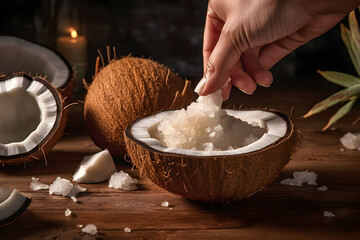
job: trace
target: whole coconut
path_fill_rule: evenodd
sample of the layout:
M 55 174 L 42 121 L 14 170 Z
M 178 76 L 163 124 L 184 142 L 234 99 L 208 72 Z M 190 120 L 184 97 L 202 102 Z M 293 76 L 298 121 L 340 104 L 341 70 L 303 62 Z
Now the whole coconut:
M 173 109 L 185 107 L 195 100 L 196 96 L 190 86 L 190 81 L 186 81 L 166 67 L 152 60 L 142 58 L 130 57 L 126 57 L 115 61 L 115 60 L 99 71 L 95 70 L 95 76 L 91 86 L 89 86 L 85 101 L 85 124 L 92 139 L 96 145 L 104 149 L 108 149 L 114 156 L 122 156 L 126 153 L 125 149 L 123 133 L 127 125 L 136 119 L 147 114 L 167 109 Z

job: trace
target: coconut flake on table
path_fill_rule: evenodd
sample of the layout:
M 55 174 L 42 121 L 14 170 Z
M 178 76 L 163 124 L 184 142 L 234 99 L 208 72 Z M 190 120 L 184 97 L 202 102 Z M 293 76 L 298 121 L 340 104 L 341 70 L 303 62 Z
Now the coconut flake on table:
M 83 192 L 86 191 L 86 188 L 83 188 L 78 185 L 73 185 L 69 180 L 59 177 L 58 176 L 52 184 L 50 184 L 49 193 L 50 195 L 54 194 L 56 195 L 60 195 L 68 197 L 74 196 L 75 197 L 79 192 Z
M 221 94 L 221 90 L 207 96 L 200 96 L 196 101 L 192 103 L 185 109 L 178 110 L 165 117 L 157 126 L 157 129 L 154 133 L 154 137 L 162 142 L 166 147 L 175 147 L 185 149 L 190 149 L 206 151 L 229 150 L 233 150 L 250 144 L 261 138 L 264 133 L 266 133 L 266 129 L 259 127 L 258 123 L 254 121 L 249 123 L 228 115 L 225 110 L 220 108 L 223 102 Z
M 323 215 L 326 217 L 335 217 L 335 214 L 329 211 L 324 211 Z
M 82 232 L 87 233 L 91 235 L 95 235 L 97 232 L 97 227 L 93 224 L 87 224 L 83 229 L 82 227 Z
M 65 216 L 67 217 L 71 215 L 72 213 L 72 212 L 68 207 L 65 211 Z
M 124 232 L 130 233 L 131 231 L 131 229 L 127 227 L 125 227 L 124 230 Z
M 73 201 L 73 202 L 77 203 L 78 202 L 76 197 L 75 196 L 71 196 L 71 198 Z
M 108 150 L 105 150 L 89 156 L 85 156 L 76 170 L 73 176 L 73 181 L 80 183 L 98 183 L 109 179 L 112 174 L 116 172 L 116 168 L 112 156 Z
M 317 185 L 316 181 L 317 179 L 317 174 L 314 172 L 310 172 L 307 170 L 303 171 L 295 171 L 293 174 L 294 178 L 288 178 L 281 181 L 280 183 L 286 185 L 297 186 L 301 186 L 305 183 L 307 183 L 309 185 Z
M 327 186 L 326 185 L 322 185 L 324 186 L 317 188 L 318 191 L 324 191 L 328 190 Z
M 164 201 L 161 205 L 163 207 L 169 207 L 169 202 L 168 201 Z
M 341 141 L 342 145 L 348 149 L 353 150 L 360 150 L 360 133 L 353 133 L 349 132 L 345 134 L 345 135 L 340 138 L 340 143 Z
M 46 189 L 49 189 L 49 185 L 43 183 L 38 179 L 40 178 L 32 177 L 32 180 L 30 184 L 30 189 L 34 191 Z
M 110 176 L 109 185 L 110 188 L 126 190 L 127 191 L 135 190 L 137 189 L 136 185 L 137 183 L 137 179 L 132 178 L 129 174 L 122 171 L 118 172 L 117 172 Z

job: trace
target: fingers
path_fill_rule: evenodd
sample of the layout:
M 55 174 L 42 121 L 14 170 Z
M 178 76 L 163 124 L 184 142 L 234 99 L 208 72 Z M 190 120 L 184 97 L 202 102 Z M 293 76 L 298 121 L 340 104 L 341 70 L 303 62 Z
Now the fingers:
M 231 80 L 229 77 L 227 81 L 222 88 L 222 96 L 224 101 L 228 99 L 229 97 L 232 85 Z
M 273 81 L 273 77 L 270 71 L 264 69 L 260 63 L 259 63 L 257 58 L 254 55 L 254 51 L 245 51 L 241 57 L 241 59 L 242 65 L 244 69 L 257 84 L 264 87 L 269 87 Z
M 296 48 L 297 47 L 291 48 L 287 45 L 286 41 L 287 37 L 285 39 L 279 40 L 268 45 L 264 46 L 260 52 L 258 60 L 262 67 L 267 70 L 271 69 L 274 65 L 286 56 Z
M 219 89 L 224 85 L 228 78 L 231 70 L 234 66 L 240 59 L 241 53 L 238 49 L 238 47 L 233 45 L 233 42 L 230 36 L 222 31 L 216 44 L 208 59 L 205 70 L 204 77 L 201 83 L 203 88 L 198 88 L 196 89 L 200 95 L 207 95 L 212 93 Z
M 249 74 L 244 71 L 241 61 L 238 61 L 232 70 L 230 74 L 230 77 L 233 85 L 243 92 L 250 95 L 251 94 L 254 92 L 257 86 L 254 80 Z
M 256 88 L 257 84 L 264 86 L 270 86 L 273 80 L 272 74 L 257 61 L 259 48 L 255 49 L 251 54 L 246 51 L 243 55 L 243 51 L 249 47 L 246 39 L 246 34 L 239 34 L 245 37 L 242 42 L 239 36 L 236 37 L 229 27 L 231 23 L 231 19 L 220 18 L 209 3 L 204 32 L 203 49 L 204 72 L 204 76 L 194 90 L 200 95 L 208 95 L 223 87 L 230 76 L 232 80 L 232 84 L 247 94 L 251 94 Z M 230 91 L 231 87 L 223 88 L 223 95 L 226 99 Z M 226 20 L 228 25 L 223 22 Z M 256 51 L 256 57 L 253 55 Z
M 224 22 L 218 18 L 216 14 L 210 5 L 208 7 L 208 11 L 207 13 L 205 26 L 203 40 L 203 54 L 204 72 L 206 68 L 206 65 L 211 54 L 217 43 L 220 36 L 220 34 L 224 24 Z

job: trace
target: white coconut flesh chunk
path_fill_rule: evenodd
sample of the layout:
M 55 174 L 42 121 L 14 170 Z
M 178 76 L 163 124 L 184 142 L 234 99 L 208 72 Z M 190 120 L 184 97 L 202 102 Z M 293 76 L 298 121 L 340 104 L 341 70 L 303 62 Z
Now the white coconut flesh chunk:
M 0 36 L 0 72 L 9 75 L 15 72 L 24 72 L 46 76 L 47 78 L 56 88 L 65 86 L 69 80 L 71 75 L 69 67 L 61 57 L 53 51 L 45 47 L 26 40 L 11 36 Z
M 260 110 L 230 110 L 226 110 L 227 115 L 235 118 L 232 125 L 237 125 L 237 119 L 250 124 L 247 126 L 243 124 L 244 129 L 236 129 L 240 132 L 240 136 L 245 131 L 247 135 L 252 133 L 252 131 L 257 131 L 259 138 L 255 141 L 247 145 L 239 147 L 235 149 L 208 151 L 192 149 L 186 149 L 175 147 L 167 147 L 157 136 L 157 128 L 160 122 L 173 111 L 166 111 L 141 119 L 132 125 L 131 129 L 131 133 L 135 139 L 144 143 L 149 147 L 157 151 L 194 156 L 211 156 L 232 155 L 250 153 L 264 148 L 274 143 L 285 136 L 288 127 L 286 121 L 280 116 L 272 112 Z M 259 127 L 253 129 L 254 125 Z M 236 132 L 231 133 L 236 136 Z M 258 129 L 260 127 L 262 131 Z
M 29 152 L 39 145 L 51 132 L 57 123 L 59 111 L 58 104 L 53 92 L 42 83 L 35 80 L 32 81 L 24 76 L 16 76 L 0 82 L 0 109 L 3 109 L 3 114 L 0 114 L 0 156 L 12 156 Z
M 81 183 L 98 183 L 109 179 L 112 174 L 116 172 L 116 168 L 112 156 L 108 150 L 105 150 L 89 156 L 84 157 L 82 161 L 76 170 L 73 176 L 73 181 Z
M 13 190 L 11 194 L 9 195 L 9 191 L 9 187 L 1 187 L 0 190 L 0 196 L 1 196 L 10 195 L 8 197 L 0 203 L 0 226 L 3 226 L 8 224 L 12 222 L 18 217 L 26 210 L 29 205 L 31 201 L 31 199 L 27 197 L 15 189 Z

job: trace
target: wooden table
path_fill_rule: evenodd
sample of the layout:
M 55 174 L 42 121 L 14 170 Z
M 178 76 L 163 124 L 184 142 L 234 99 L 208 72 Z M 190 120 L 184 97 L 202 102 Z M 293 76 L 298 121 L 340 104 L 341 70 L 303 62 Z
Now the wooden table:
M 79 131 L 72 124 L 82 113 L 74 109 L 67 133 L 47 156 L 48 165 L 38 161 L 33 167 L 0 169 L 0 185 L 9 185 L 32 197 L 32 202 L 27 211 L 14 223 L 0 229 L 0 239 L 128 239 L 293 239 L 360 239 L 360 151 L 341 151 L 340 137 L 347 131 L 359 131 L 359 125 L 351 126 L 351 121 L 359 115 L 359 111 L 353 113 L 338 124 L 335 130 L 323 132 L 319 129 L 325 125 L 327 119 L 334 110 L 306 119 L 298 121 L 304 136 L 300 148 L 280 175 L 268 188 L 246 199 L 226 205 L 215 205 L 192 202 L 164 191 L 146 179 L 140 178 L 137 170 L 128 163 L 117 159 L 117 168 L 125 171 L 139 179 L 139 190 L 129 192 L 108 188 L 108 182 L 97 184 L 80 184 L 89 190 L 78 195 L 79 203 L 74 203 L 71 199 L 59 196 L 49 195 L 46 190 L 30 191 L 29 186 L 32 176 L 38 177 L 45 183 L 50 183 L 58 176 L 70 179 L 82 157 L 99 151 L 84 131 Z M 276 84 L 268 90 L 259 89 L 251 98 L 234 91 L 232 98 L 226 105 L 238 105 L 243 102 L 245 107 L 272 107 L 284 112 L 289 112 L 294 106 L 293 117 L 300 117 L 317 101 L 334 92 L 334 88 L 320 80 L 310 86 L 308 84 L 294 83 L 293 87 Z M 293 171 L 307 169 L 318 174 L 318 186 L 295 187 L 279 184 L 281 180 L 292 176 Z M 81 233 L 80 225 L 84 226 L 89 223 L 96 224 L 99 233 L 95 236 Z M 331 218 L 322 216 L 325 210 L 333 212 L 337 217 Z M 73 212 L 72 217 L 65 217 L 64 212 L 67 207 Z M 325 184 L 329 190 L 322 192 L 316 189 Z M 163 201 L 170 202 L 170 208 L 160 206 Z M 131 228 L 131 233 L 124 232 L 125 227 Z

